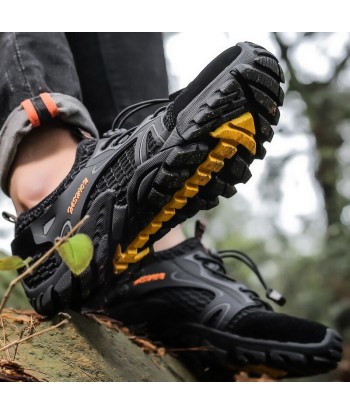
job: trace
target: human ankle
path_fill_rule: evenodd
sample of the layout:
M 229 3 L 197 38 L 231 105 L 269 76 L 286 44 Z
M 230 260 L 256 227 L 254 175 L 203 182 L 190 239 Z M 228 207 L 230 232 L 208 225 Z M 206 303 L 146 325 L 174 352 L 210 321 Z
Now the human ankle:
M 68 129 L 58 125 L 52 125 L 36 129 L 23 139 L 18 149 L 16 157 L 12 167 L 9 183 L 9 192 L 18 214 L 33 207 L 51 193 L 64 179 L 71 169 L 75 159 L 77 144 L 77 140 Z
M 160 251 L 169 249 L 181 243 L 186 239 L 182 229 L 181 226 L 178 226 L 172 229 L 162 238 L 158 241 L 154 243 L 153 247 L 155 252 L 159 252 Z

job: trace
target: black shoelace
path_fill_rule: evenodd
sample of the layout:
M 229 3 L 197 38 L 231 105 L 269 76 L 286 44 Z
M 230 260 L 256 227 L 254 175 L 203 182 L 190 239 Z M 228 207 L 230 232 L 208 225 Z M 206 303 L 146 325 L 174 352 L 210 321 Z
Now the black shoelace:
M 223 261 L 224 259 L 231 258 L 236 259 L 243 263 L 250 268 L 259 280 L 265 291 L 266 297 L 281 306 L 282 306 L 286 303 L 286 299 L 277 291 L 268 287 L 263 277 L 254 261 L 250 257 L 244 253 L 240 251 L 236 250 L 221 250 L 216 253 L 210 252 L 210 257 L 203 257 L 200 255 L 196 255 L 196 258 L 201 260 L 203 262 L 203 266 L 211 271 L 224 278 L 228 278 L 232 281 L 233 279 L 227 276 Z M 262 301 L 258 294 L 251 290 L 247 288 L 245 289 L 241 288 L 241 290 L 250 294 L 251 294 L 253 299 L 261 301 L 266 304 L 266 303 Z M 217 270 L 212 268 L 211 264 L 215 264 L 217 266 Z
M 131 128 L 127 130 L 122 127 L 126 120 L 130 117 L 135 113 L 147 107 L 163 103 L 168 103 L 170 99 L 166 98 L 156 99 L 140 102 L 129 106 L 120 112 L 114 120 L 112 125 L 112 129 L 103 135 L 103 138 L 109 138 L 109 140 L 105 143 L 104 148 L 108 147 L 112 143 L 113 146 L 123 143 L 137 128 L 137 126 Z M 167 107 L 160 107 L 153 115 L 153 117 L 157 116 L 159 112 L 164 110 Z
M 170 99 L 166 98 L 163 98 L 159 99 L 154 99 L 140 102 L 129 106 L 120 112 L 114 120 L 112 126 L 112 130 L 119 129 L 121 128 L 124 123 L 130 116 L 139 111 L 147 107 L 163 103 L 168 103 Z M 159 112 L 164 109 L 164 107 L 160 107 L 154 114 L 154 116 L 158 115 Z
M 2 217 L 7 221 L 11 223 L 15 224 L 17 220 L 17 217 L 14 215 L 10 213 L 4 211 L 3 213 L 2 211 Z

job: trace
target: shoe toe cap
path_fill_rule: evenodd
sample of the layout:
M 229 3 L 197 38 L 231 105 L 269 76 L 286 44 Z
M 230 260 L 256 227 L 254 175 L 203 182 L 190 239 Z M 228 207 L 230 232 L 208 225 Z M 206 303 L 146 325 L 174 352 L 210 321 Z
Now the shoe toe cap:
M 251 312 L 245 315 L 234 325 L 230 324 L 227 329 L 236 335 L 243 337 L 282 342 L 290 342 L 306 344 L 307 343 L 319 343 L 323 341 L 326 335 L 327 327 L 319 323 L 282 314 L 265 311 L 259 312 Z

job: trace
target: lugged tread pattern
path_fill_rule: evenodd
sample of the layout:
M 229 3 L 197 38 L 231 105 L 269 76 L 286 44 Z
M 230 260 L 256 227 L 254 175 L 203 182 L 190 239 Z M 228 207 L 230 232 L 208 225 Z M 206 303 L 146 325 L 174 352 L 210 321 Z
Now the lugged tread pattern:
M 238 71 L 249 85 L 255 85 L 262 90 L 265 90 L 276 102 L 279 106 L 283 104 L 284 97 L 284 93 L 278 82 L 271 76 L 260 70 L 257 76 L 257 70 L 246 64 L 242 64 L 237 66 L 235 70 Z
M 281 342 L 281 347 L 257 340 L 255 344 L 236 344 L 227 338 L 225 345 L 221 343 L 222 337 L 218 339 L 219 343 L 215 342 L 215 334 L 212 335 L 210 340 L 204 340 L 202 344 L 195 344 L 189 340 L 188 347 L 197 347 L 204 346 L 218 357 L 220 364 L 224 367 L 228 367 L 237 372 L 244 371 L 252 375 L 259 375 L 266 374 L 275 379 L 307 377 L 326 373 L 336 368 L 342 356 L 342 341 L 339 335 L 331 329 L 328 329 L 328 341 L 326 338 L 323 344 L 307 345 L 304 348 L 299 344 L 291 345 L 286 349 Z M 196 327 L 189 327 L 184 330 L 181 326 L 177 328 L 181 334 L 182 342 L 186 329 L 190 331 L 190 336 L 196 333 Z
M 275 346 L 268 350 L 261 350 L 257 351 L 247 347 L 238 347 L 232 352 L 227 354 L 227 359 L 230 363 L 232 367 L 242 369 L 250 373 L 261 374 L 267 374 L 274 378 L 296 377 L 311 376 L 328 372 L 335 369 L 342 355 L 341 339 L 336 333 L 332 331 L 332 336 L 325 350 L 327 351 L 309 352 L 298 352 L 291 347 L 290 350 L 278 350 Z
M 260 89 L 259 90 L 256 86 L 250 85 L 250 89 L 254 97 L 254 98 L 259 104 L 264 111 L 265 113 L 266 118 L 268 119 L 269 123 L 273 125 L 277 125 L 280 115 L 277 103 L 268 95 Z
M 246 113 L 236 119 L 231 121 L 220 127 L 210 135 L 219 140 L 218 144 L 210 151 L 207 157 L 197 168 L 194 174 L 186 180 L 182 188 L 178 190 L 153 219 L 139 234 L 129 245 L 123 253 L 119 244 L 114 260 L 114 270 L 116 274 L 119 274 L 127 269 L 130 263 L 137 262 L 149 253 L 149 247 L 141 251 L 141 249 L 146 246 L 151 236 L 163 227 L 163 223 L 167 222 L 175 216 L 177 210 L 182 209 L 187 203 L 188 199 L 192 198 L 199 192 L 199 188 L 208 184 L 212 177 L 212 173 L 218 173 L 224 166 L 224 160 L 232 158 L 237 151 L 237 146 L 242 145 L 252 152 L 255 153 L 255 142 L 253 137 L 255 132 L 254 121 L 250 113 Z
M 232 72 L 232 76 L 239 75 L 240 83 L 235 79 L 227 81 L 221 86 L 214 99 L 212 96 L 207 102 L 207 105 L 212 108 L 216 108 L 223 104 L 227 103 L 226 97 L 235 98 L 243 98 L 241 85 L 245 85 L 245 90 L 250 90 L 252 86 L 257 99 L 253 95 L 254 106 L 255 124 L 257 130 L 255 135 L 256 145 L 256 153 L 254 157 L 243 148 L 238 148 L 238 153 L 245 161 L 247 166 L 255 159 L 264 159 L 266 151 L 263 145 L 265 141 L 271 142 L 274 134 L 271 124 L 275 124 L 278 122 L 279 114 L 278 110 L 274 112 L 274 117 L 269 112 L 268 106 L 276 108 L 283 103 L 284 94 L 278 83 L 284 82 L 283 72 L 275 57 L 264 49 L 255 45 L 258 57 L 254 61 L 256 68 L 253 68 L 248 65 L 239 65 L 237 68 L 237 73 Z M 208 205 L 215 206 L 218 204 L 217 196 L 225 196 L 219 191 L 219 185 L 217 195 L 213 195 Z M 202 195 L 206 198 L 209 196 L 205 194 L 205 188 L 201 188 L 197 199 Z M 270 85 L 272 89 L 270 98 L 265 92 L 269 93 Z M 192 199 L 189 205 L 193 205 L 196 201 Z M 203 202 L 198 204 L 198 210 L 200 210 L 199 206 L 203 206 Z M 233 93 L 237 88 L 239 92 L 235 94 Z M 221 172 L 217 175 L 220 181 Z M 217 94 L 221 91 L 222 96 Z M 237 180 L 236 184 L 241 182 Z M 183 209 L 187 210 L 188 206 Z
M 158 209 L 164 206 L 164 201 L 168 202 L 170 199 L 168 195 L 173 195 L 175 191 L 180 190 L 184 185 L 186 181 L 194 172 L 197 166 L 206 159 L 207 156 L 210 151 L 210 147 L 203 143 L 198 144 L 192 144 L 179 148 L 175 148 L 164 164 L 159 170 L 154 180 L 154 186 L 157 187 L 152 189 L 147 199 L 153 207 L 158 208 Z
M 230 197 L 236 193 L 235 185 L 248 180 L 251 175 L 248 167 L 254 159 L 264 159 L 266 151 L 263 145 L 265 141 L 271 142 L 274 133 L 270 125 L 277 125 L 280 116 L 278 107 L 283 104 L 284 94 L 279 84 L 284 81 L 283 72 L 276 58 L 262 47 L 250 43 L 256 56 L 251 64 L 238 64 L 230 73 L 230 78 L 225 80 L 201 105 L 197 107 L 192 119 L 188 120 L 185 130 L 180 128 L 180 133 L 184 140 L 189 142 L 190 147 L 178 146 L 170 155 L 155 177 L 146 202 L 155 212 L 150 222 L 128 246 L 123 252 L 119 245 L 114 260 L 114 270 L 118 274 L 126 270 L 129 264 L 137 261 L 149 252 L 148 248 L 141 252 L 142 247 L 147 247 L 173 227 L 196 214 L 200 210 L 208 210 L 218 205 L 220 196 Z M 235 151 L 224 157 L 216 157 L 214 149 L 210 149 L 208 134 L 220 140 L 224 147 L 233 145 Z M 247 113 L 251 124 L 247 127 Z M 201 158 L 207 156 L 204 166 Z M 198 167 L 194 173 L 193 167 Z
M 261 56 L 261 57 L 256 58 L 254 62 L 255 62 L 257 66 L 267 71 L 270 75 L 274 76 L 278 79 L 280 79 L 280 82 L 284 83 L 285 81 L 284 74 L 282 69 L 277 61 L 274 57 Z
M 213 175 L 211 182 L 206 186 L 200 189 L 199 193 L 173 218 L 169 224 L 172 227 L 176 226 L 194 215 L 201 210 L 208 210 L 218 205 L 219 201 L 218 196 L 231 197 L 236 191 L 234 185 L 240 183 L 246 183 L 251 176 L 248 165 L 255 159 L 264 159 L 266 151 L 263 145 L 264 142 L 271 142 L 274 132 L 267 117 L 271 120 L 273 124 L 277 123 L 278 118 L 271 119 L 266 110 L 265 105 L 257 101 L 255 104 L 255 120 L 256 132 L 255 136 L 256 144 L 256 153 L 254 157 L 243 148 L 239 148 L 237 154 L 230 160 L 226 164 L 223 170 L 218 173 Z M 257 47 L 258 56 L 254 61 L 257 68 L 256 72 L 250 67 L 246 65 L 240 66 L 240 78 L 247 82 L 247 90 L 250 82 L 255 88 L 255 92 L 259 87 L 264 91 L 269 90 L 269 85 L 273 86 L 272 96 L 278 103 L 272 100 L 268 101 L 274 107 L 283 103 L 284 94 L 278 83 L 284 82 L 284 77 L 283 72 L 275 57 L 267 52 L 264 48 Z M 225 97 L 216 96 L 216 98 L 210 98 L 207 102 L 208 106 L 212 108 L 217 108 L 221 105 L 227 104 L 226 97 L 234 98 L 236 99 L 242 96 L 240 85 L 236 80 L 229 80 L 224 83 L 219 90 Z M 221 186 L 223 182 L 226 182 L 228 187 Z M 234 94 L 238 87 L 239 93 Z M 241 173 L 236 172 L 237 168 Z M 233 173 L 231 178 L 230 176 L 231 171 Z

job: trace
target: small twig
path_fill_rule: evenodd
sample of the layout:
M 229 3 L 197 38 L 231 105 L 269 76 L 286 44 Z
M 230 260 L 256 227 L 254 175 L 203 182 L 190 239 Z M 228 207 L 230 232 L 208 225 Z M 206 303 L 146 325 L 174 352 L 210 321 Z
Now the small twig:
M 26 372 L 27 371 L 30 371 L 42 374 L 42 375 L 49 376 L 49 374 L 45 372 L 40 371 L 37 369 L 32 369 L 29 367 L 25 367 Z M 45 380 L 45 382 L 48 380 L 43 379 L 44 382 Z
M 31 320 L 30 325 L 22 330 L 21 330 L 19 338 L 19 340 L 21 340 L 26 330 L 27 330 L 27 335 L 32 335 L 35 329 L 35 325 L 34 323 L 33 316 L 31 316 Z M 19 345 L 18 343 L 15 348 L 14 355 L 12 360 L 15 361 Z
M 155 355 L 151 355 L 150 358 L 150 359 L 155 366 L 159 369 L 162 369 L 161 365 L 159 365 L 159 363 L 157 361 L 155 357 Z
M 14 341 L 8 344 L 0 349 L 0 353 L 12 347 L 38 336 L 50 331 L 54 330 L 67 323 L 68 323 L 71 318 L 71 316 L 65 313 L 59 313 L 59 316 L 63 316 L 65 318 L 61 322 L 55 325 L 45 329 L 37 332 L 22 339 Z
M 6 342 L 7 338 L 5 328 L 4 322 L 2 318 L 0 318 L 1 326 L 2 326 L 3 336 L 4 341 L 3 342 L 3 346 L 6 346 Z M 10 360 L 10 356 L 9 351 L 7 351 L 7 355 L 9 360 Z
M 14 355 L 12 360 L 15 361 L 19 345 L 19 343 L 18 343 L 15 348 Z M 20 341 L 23 337 L 24 333 L 27 328 L 23 328 L 20 333 L 18 341 L 19 339 Z M 9 354 L 9 351 L 6 352 Z
M 0 307 L 0 313 L 2 312 L 5 306 L 12 291 L 17 284 L 29 275 L 42 263 L 56 251 L 58 247 L 62 245 L 65 241 L 77 231 L 79 227 L 87 221 L 90 216 L 87 215 L 79 221 L 67 234 L 55 242 L 52 248 L 45 253 L 42 257 L 29 267 L 20 275 L 11 282 L 1 302 Z

